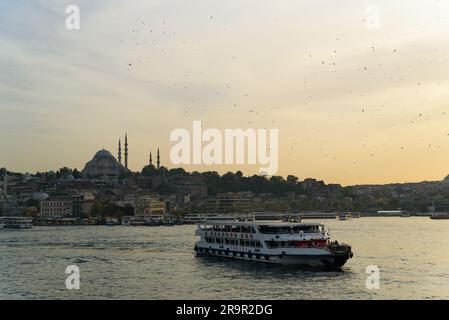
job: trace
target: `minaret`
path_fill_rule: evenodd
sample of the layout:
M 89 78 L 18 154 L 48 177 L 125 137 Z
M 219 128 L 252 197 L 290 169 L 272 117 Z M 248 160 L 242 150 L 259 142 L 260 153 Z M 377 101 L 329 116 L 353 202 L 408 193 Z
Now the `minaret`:
M 158 147 L 157 154 L 157 169 L 161 168 L 160 167 L 160 156 L 159 149 Z
M 125 134 L 125 147 L 124 151 L 125 161 L 125 168 L 128 169 L 128 147 L 127 134 Z
M 152 163 L 152 154 L 150 150 L 149 164 L 150 166 L 154 165 Z
M 7 194 L 7 172 L 5 169 L 4 181 L 3 186 L 3 190 L 5 198 L 6 198 Z
M 122 158 L 121 145 L 121 141 L 119 138 L 118 151 L 118 161 L 121 165 L 122 163 Z

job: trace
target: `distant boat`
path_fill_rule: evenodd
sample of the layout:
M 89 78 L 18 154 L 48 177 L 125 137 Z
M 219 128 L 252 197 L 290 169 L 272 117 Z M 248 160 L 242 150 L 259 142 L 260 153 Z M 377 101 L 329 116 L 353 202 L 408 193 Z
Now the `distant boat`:
M 112 226 L 119 225 L 119 223 L 118 219 L 114 218 L 109 218 L 108 220 L 107 218 L 105 224 L 108 226 Z
M 340 221 L 345 221 L 349 218 L 346 214 L 342 213 L 338 214 L 337 213 L 336 219 Z
M 408 213 L 402 213 L 401 212 L 400 217 L 409 217 L 412 216 Z
M 282 222 L 294 222 L 298 223 L 301 222 L 301 217 L 297 215 L 287 215 L 282 217 Z
M 121 219 L 121 224 L 125 226 L 129 226 L 131 225 L 131 221 L 132 217 L 130 216 L 123 216 Z
M 449 219 L 449 213 L 445 212 L 439 212 L 437 213 L 433 213 L 431 217 L 430 217 L 431 219 L 440 220 Z
M 227 214 L 215 213 L 205 213 L 203 214 L 187 214 L 183 219 L 184 224 L 195 224 L 207 221 L 213 221 L 217 220 L 222 221 L 234 221 L 243 219 L 246 220 L 253 220 L 254 218 L 253 216 L 249 216 L 243 217 L 242 215 L 231 213 Z
M 23 217 L 2 217 L 1 223 L 3 224 L 3 228 L 6 229 L 29 229 L 33 228 L 32 219 L 33 218 Z
M 145 225 L 145 221 L 143 217 L 133 217 L 131 220 L 131 226 L 143 226 Z

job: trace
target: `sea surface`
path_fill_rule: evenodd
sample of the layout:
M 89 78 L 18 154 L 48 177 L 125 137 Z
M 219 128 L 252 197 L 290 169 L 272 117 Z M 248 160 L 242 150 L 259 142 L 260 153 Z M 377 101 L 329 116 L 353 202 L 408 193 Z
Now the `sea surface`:
M 0 230 L 0 299 L 449 299 L 449 220 L 433 220 L 422 217 L 398 218 L 357 218 L 344 221 L 322 220 L 329 228 L 332 238 L 352 245 L 354 255 L 341 270 L 331 272 L 284 267 L 234 260 L 195 257 L 193 250 L 195 239 L 193 225 L 166 227 L 93 226 L 77 227 L 35 227 L 30 230 Z M 77 265 L 80 270 L 80 290 L 67 290 L 65 284 L 67 275 L 65 271 L 68 265 Z M 380 271 L 379 289 L 368 289 L 365 284 L 368 276 L 365 269 L 371 265 L 378 266 Z

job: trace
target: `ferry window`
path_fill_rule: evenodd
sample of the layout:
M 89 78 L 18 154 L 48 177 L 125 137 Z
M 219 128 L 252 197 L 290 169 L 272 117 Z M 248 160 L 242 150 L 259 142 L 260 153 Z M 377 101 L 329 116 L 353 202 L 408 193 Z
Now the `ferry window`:
M 266 243 L 268 247 L 273 248 L 279 247 L 278 246 L 278 242 L 274 241 L 267 241 Z
M 250 227 L 246 226 L 242 226 L 241 228 L 241 232 L 244 233 L 249 233 L 250 231 Z
M 232 226 L 231 228 L 231 232 L 234 232 L 235 233 L 240 231 L 238 226 Z
M 279 232 L 277 233 L 283 233 L 281 234 L 289 233 L 291 232 L 291 228 L 289 227 L 280 227 L 277 231 Z
M 300 231 L 303 231 L 305 233 L 317 232 L 314 230 L 318 230 L 316 228 L 316 226 L 294 226 L 293 229 L 295 233 L 300 233 Z
M 256 231 L 254 227 L 251 227 L 251 233 L 256 233 Z
M 269 234 L 274 234 L 276 233 L 276 229 L 275 227 L 265 226 L 261 226 L 259 227 L 259 231 L 260 233 Z
M 240 240 L 240 246 L 244 246 L 244 240 Z

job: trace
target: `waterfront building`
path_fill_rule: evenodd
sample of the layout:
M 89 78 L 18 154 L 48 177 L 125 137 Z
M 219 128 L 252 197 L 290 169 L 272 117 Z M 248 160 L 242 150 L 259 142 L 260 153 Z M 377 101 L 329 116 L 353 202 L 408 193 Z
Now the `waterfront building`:
M 153 194 L 148 194 L 146 195 L 140 195 L 135 198 L 133 202 L 134 212 L 134 216 L 142 216 L 161 215 L 165 214 L 165 206 L 166 206 L 164 201 L 160 200 L 158 196 Z
M 16 196 L 8 195 L 7 189 L 8 183 L 8 176 L 6 170 L 3 177 L 3 187 L 1 191 L 0 192 L 0 216 L 7 216 L 16 215 L 17 213 L 17 200 Z
M 79 193 L 75 194 L 72 198 L 72 216 L 76 218 L 79 218 L 87 216 L 92 210 L 95 200 L 95 198 L 93 194 L 89 192 L 82 192 L 84 193 Z
M 65 217 L 72 217 L 73 213 L 73 197 L 69 195 L 64 195 L 54 195 L 45 200 L 40 202 L 41 208 L 39 216 L 44 219 L 59 219 Z
M 231 192 L 221 193 L 217 194 L 215 198 L 211 198 L 207 200 L 207 209 L 211 212 L 225 213 L 234 212 L 249 212 L 252 210 L 253 198 L 252 193 L 242 192 L 235 193 Z
M 175 187 L 176 194 L 183 195 L 190 195 L 191 200 L 202 200 L 207 198 L 207 186 L 204 182 L 197 178 L 189 176 L 176 176 L 168 179 L 168 183 Z

